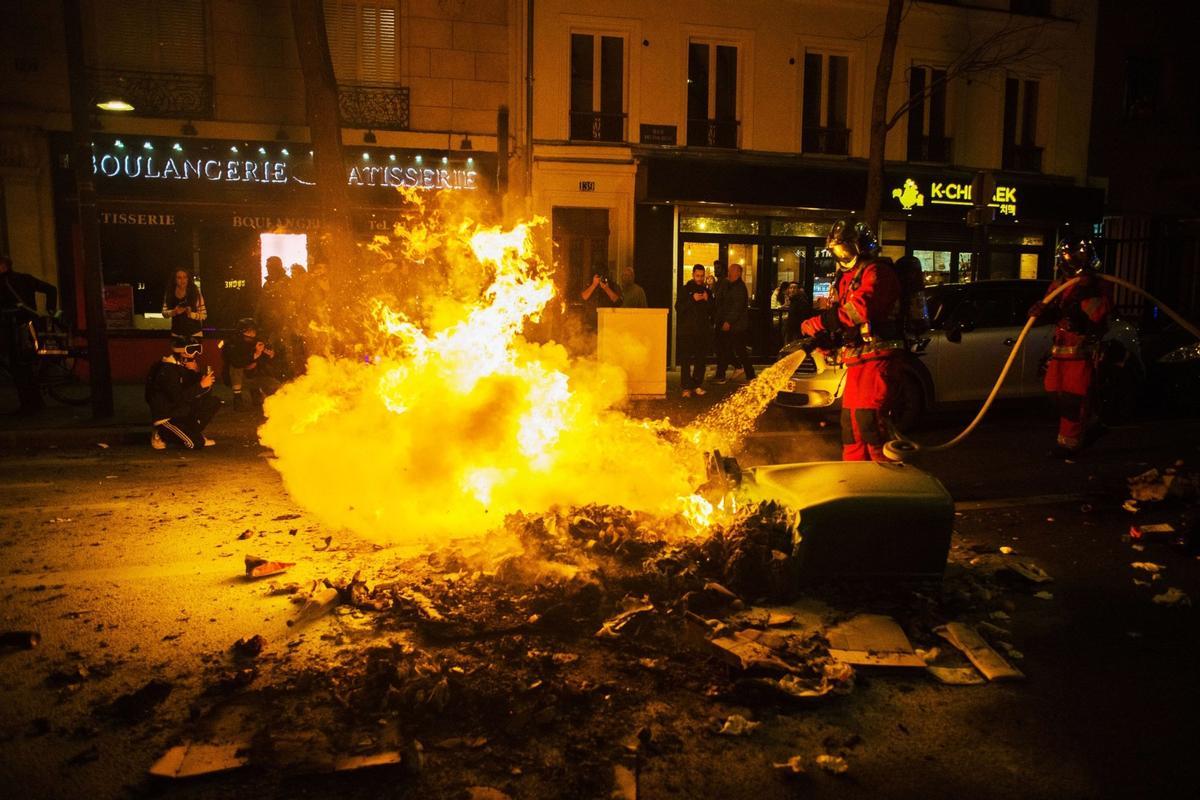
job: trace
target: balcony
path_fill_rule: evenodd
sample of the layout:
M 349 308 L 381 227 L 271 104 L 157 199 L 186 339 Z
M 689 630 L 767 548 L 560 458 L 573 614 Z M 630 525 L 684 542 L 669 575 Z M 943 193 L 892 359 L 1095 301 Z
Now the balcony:
M 739 145 L 739 121 L 733 120 L 689 119 L 687 123 L 687 146 L 738 149 Z
M 1009 144 L 1005 146 L 1003 154 L 1003 169 L 1012 171 L 1033 172 L 1042 172 L 1042 162 L 1043 148 L 1034 146 Z
M 849 151 L 850 129 L 837 128 L 805 126 L 802 135 L 802 152 L 806 153 L 832 155 L 847 155 Z
M 88 77 L 93 103 L 112 98 L 119 98 L 131 104 L 137 116 L 191 119 L 210 119 L 214 116 L 213 81 L 211 74 L 182 74 L 125 70 L 89 70 Z
M 410 128 L 410 88 L 388 85 L 354 84 L 343 84 L 338 86 L 339 109 L 342 125 L 347 127 L 402 131 Z
M 570 111 L 570 127 L 569 138 L 573 141 L 626 142 L 626 114 L 588 111 Z
M 912 162 L 924 162 L 947 163 L 953 162 L 952 149 L 953 139 L 948 137 L 922 136 L 917 138 L 910 139 L 908 143 L 908 160 Z

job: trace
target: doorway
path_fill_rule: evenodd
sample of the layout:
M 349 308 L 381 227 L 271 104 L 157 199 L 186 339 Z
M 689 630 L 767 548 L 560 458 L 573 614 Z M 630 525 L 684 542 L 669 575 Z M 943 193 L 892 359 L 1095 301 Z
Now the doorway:
M 598 273 L 613 279 L 608 254 L 609 232 L 609 210 L 605 208 L 554 207 L 552 211 L 552 233 L 555 257 L 559 270 L 557 278 L 570 306 L 581 306 L 580 294 L 592 280 L 593 275 Z

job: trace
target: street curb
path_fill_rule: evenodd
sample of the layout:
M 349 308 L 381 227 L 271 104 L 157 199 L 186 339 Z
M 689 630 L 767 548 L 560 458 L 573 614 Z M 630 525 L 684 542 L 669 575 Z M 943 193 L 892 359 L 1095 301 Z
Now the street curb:
M 149 447 L 151 425 L 141 424 L 98 426 L 68 426 L 60 428 L 41 428 L 0 431 L 0 453 L 12 450 L 38 450 L 53 447 L 96 447 L 101 444 L 112 446 L 124 446 L 128 445 Z M 259 422 L 253 424 L 215 425 L 206 432 L 216 438 L 255 438 Z

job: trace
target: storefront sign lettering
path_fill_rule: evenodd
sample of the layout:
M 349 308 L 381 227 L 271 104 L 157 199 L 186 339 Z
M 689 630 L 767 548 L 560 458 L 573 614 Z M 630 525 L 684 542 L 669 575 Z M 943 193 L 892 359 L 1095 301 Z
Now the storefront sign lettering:
M 920 184 L 912 178 L 906 178 L 902 186 L 892 189 L 892 197 L 898 201 L 903 210 L 910 211 L 914 208 L 925 206 L 927 198 L 931 205 L 973 206 L 972 184 L 949 181 L 930 181 L 927 194 L 922 192 Z M 1000 215 L 1015 216 L 1017 212 L 1017 192 L 1015 187 L 997 185 L 988 205 L 996 209 Z
M 105 153 L 92 155 L 93 173 L 106 178 L 118 178 L 148 181 L 178 181 L 251 184 L 279 184 L 296 183 L 313 186 L 313 181 L 295 173 L 291 162 L 274 160 L 190 158 L 171 156 Z M 450 167 L 432 168 L 417 166 L 354 166 L 347 167 L 347 185 L 428 190 L 475 190 L 479 188 L 478 173 L 473 167 Z
M 279 229 L 298 230 L 314 230 L 321 228 L 321 220 L 317 218 L 283 217 L 266 215 L 267 216 L 252 216 L 234 215 L 232 219 L 232 226 L 259 230 L 275 230 Z
M 175 214 L 136 213 L 101 211 L 100 220 L 102 224 L 151 226 L 175 226 Z

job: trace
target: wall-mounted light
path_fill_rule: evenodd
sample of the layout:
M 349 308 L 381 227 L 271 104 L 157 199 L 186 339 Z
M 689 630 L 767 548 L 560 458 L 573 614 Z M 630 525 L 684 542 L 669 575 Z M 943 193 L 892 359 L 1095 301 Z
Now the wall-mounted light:
M 278 141 L 288 141 L 290 138 L 288 133 L 286 129 L 281 125 L 278 129 L 275 135 L 275 139 Z
M 377 142 L 377 138 L 375 134 L 372 129 L 368 129 L 363 135 L 363 139 L 364 143 L 370 144 L 374 144 Z
M 468 134 L 464 136 L 460 143 L 460 150 L 473 150 L 473 144 Z
M 117 138 L 114 142 L 114 146 L 120 149 L 124 149 L 125 145 L 122 140 L 118 139 Z
M 239 152 L 239 148 L 235 145 L 234 145 L 230 147 L 230 151 L 233 153 L 237 153 Z
M 172 149 L 176 151 L 182 151 L 182 147 L 180 143 L 177 142 L 172 145 Z
M 101 110 L 113 112 L 130 112 L 134 110 L 134 106 L 122 98 L 117 97 L 113 97 L 97 103 L 96 106 Z
M 367 152 L 363 152 L 362 155 L 362 159 L 365 160 L 369 160 L 371 155 Z
M 191 120 L 188 120 L 181 128 L 182 135 L 187 136 L 196 136 L 198 132 Z
M 415 162 L 417 163 L 421 163 L 423 161 L 423 157 L 422 156 L 418 154 L 415 158 Z
M 393 161 L 393 162 L 397 160 L 397 156 L 394 154 L 390 154 L 389 157 L 389 161 Z
M 146 150 L 153 150 L 154 148 L 152 143 L 148 141 L 144 142 L 143 147 Z
M 283 156 L 289 156 L 290 154 L 288 149 L 286 148 L 282 148 L 281 152 Z
M 267 152 L 265 147 L 261 145 L 258 149 L 259 154 L 265 155 Z

